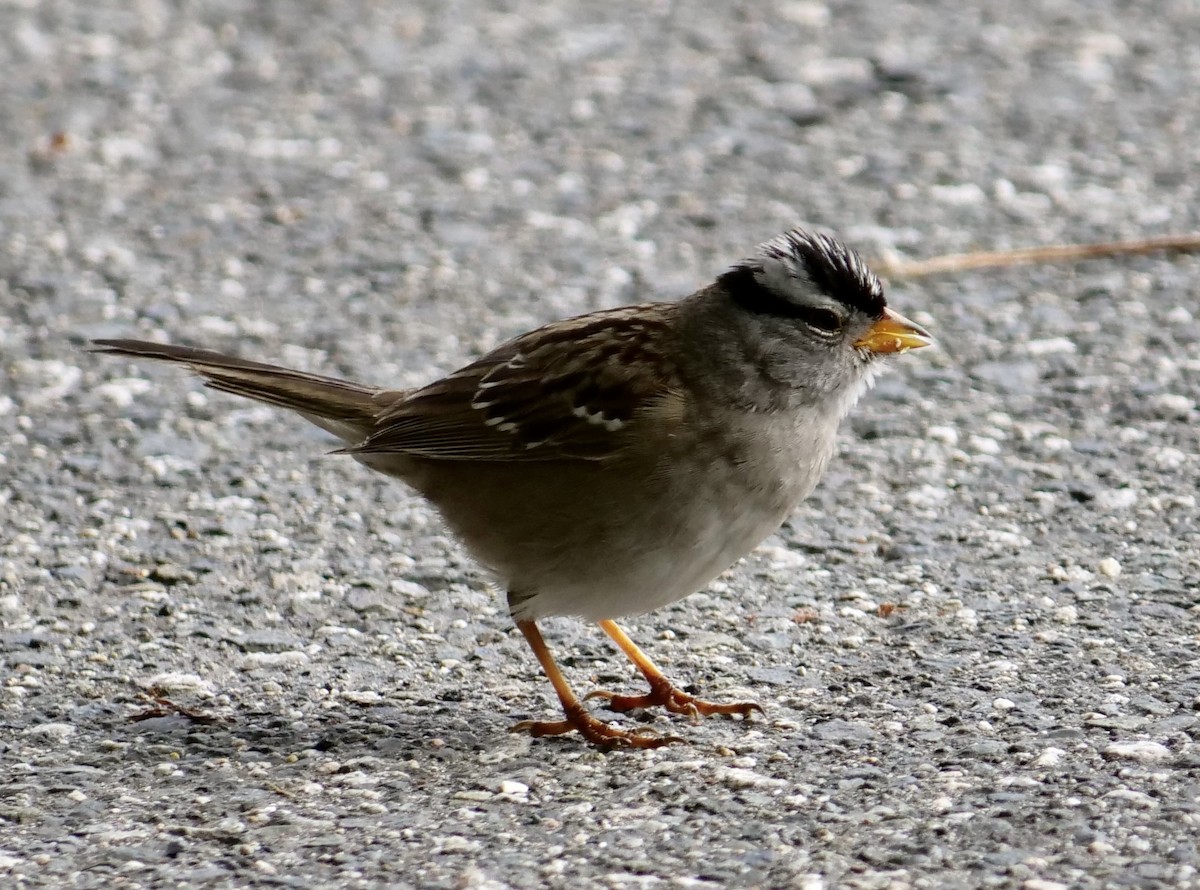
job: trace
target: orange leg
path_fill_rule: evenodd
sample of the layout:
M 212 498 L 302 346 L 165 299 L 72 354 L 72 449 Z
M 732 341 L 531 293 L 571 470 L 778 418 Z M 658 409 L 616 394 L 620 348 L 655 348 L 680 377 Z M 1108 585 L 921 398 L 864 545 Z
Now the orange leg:
M 616 728 L 592 716 L 576 696 L 560 670 L 533 621 L 518 621 L 517 626 L 522 632 L 555 690 L 563 708 L 565 719 L 560 721 L 523 721 L 512 727 L 512 732 L 528 732 L 534 737 L 563 734 L 577 731 L 591 743 L 607 750 L 618 747 L 655 748 L 684 740 L 677 737 L 661 736 L 649 728 L 631 731 Z
M 633 662 L 649 683 L 650 692 L 642 695 L 621 695 L 605 690 L 598 690 L 589 694 L 585 699 L 604 698 L 609 709 L 620 712 L 653 706 L 662 706 L 674 713 L 685 714 L 693 718 L 715 714 L 728 715 L 739 715 L 747 720 L 754 711 L 763 712 L 761 706 L 753 702 L 715 703 L 699 699 L 677 688 L 635 643 L 611 619 L 598 622 L 600 627 Z

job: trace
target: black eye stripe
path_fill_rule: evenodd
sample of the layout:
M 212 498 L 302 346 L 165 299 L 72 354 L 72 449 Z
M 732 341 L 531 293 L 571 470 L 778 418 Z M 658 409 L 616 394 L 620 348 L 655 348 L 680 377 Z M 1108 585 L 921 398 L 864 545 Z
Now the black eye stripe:
M 800 305 L 788 300 L 773 290 L 762 285 L 756 278 L 752 269 L 741 265 L 720 276 L 719 282 L 729 293 L 735 303 L 752 313 L 799 320 L 823 332 L 832 333 L 842 328 L 843 320 L 835 311 L 825 308 Z
M 824 332 L 833 333 L 841 329 L 843 323 L 841 318 L 838 314 L 831 310 L 823 308 L 813 307 L 801 312 L 796 316 L 811 326 Z

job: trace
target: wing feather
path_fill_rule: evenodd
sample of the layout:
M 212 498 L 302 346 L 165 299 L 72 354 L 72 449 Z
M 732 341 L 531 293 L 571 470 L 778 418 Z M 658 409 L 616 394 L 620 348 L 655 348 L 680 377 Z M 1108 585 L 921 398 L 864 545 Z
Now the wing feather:
M 359 445 L 346 449 L 350 454 L 401 453 L 450 460 L 511 461 L 578 459 L 603 460 L 620 453 L 640 424 L 677 420 L 682 414 L 678 369 L 654 346 L 669 334 L 673 304 L 653 304 L 595 313 L 554 323 L 519 337 L 465 368 L 416 391 L 380 414 L 370 435 Z

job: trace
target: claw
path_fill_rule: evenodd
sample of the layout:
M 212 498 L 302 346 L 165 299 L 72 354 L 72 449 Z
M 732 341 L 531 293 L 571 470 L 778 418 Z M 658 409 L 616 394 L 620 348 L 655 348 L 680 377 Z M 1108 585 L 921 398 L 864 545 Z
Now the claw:
M 697 698 L 673 686 L 665 678 L 660 682 L 652 682 L 651 691 L 640 695 L 621 695 L 605 690 L 596 690 L 586 695 L 585 700 L 605 699 L 607 709 L 620 713 L 638 709 L 660 706 L 673 713 L 684 715 L 694 722 L 703 716 L 721 715 L 726 716 L 740 716 L 747 721 L 754 712 L 764 713 L 762 707 L 754 702 L 732 702 L 726 703 L 712 702 Z
M 624 730 L 603 722 L 580 708 L 577 712 L 574 708 L 566 713 L 567 719 L 559 721 L 521 721 L 510 728 L 510 732 L 527 732 L 534 738 L 578 732 L 591 743 L 605 751 L 624 748 L 653 749 L 676 743 L 684 743 L 684 739 L 674 736 L 663 736 L 651 727 L 639 727 L 632 730 Z
M 602 698 L 610 701 L 618 696 L 617 693 L 603 689 L 597 689 L 587 694 L 583 697 L 583 701 L 587 701 L 595 699 Z

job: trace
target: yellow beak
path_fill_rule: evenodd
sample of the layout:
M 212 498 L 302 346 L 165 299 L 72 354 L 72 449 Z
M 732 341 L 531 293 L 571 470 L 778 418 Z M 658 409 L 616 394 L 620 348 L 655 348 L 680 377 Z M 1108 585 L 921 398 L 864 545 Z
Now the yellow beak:
M 935 341 L 926 330 L 889 308 L 885 308 L 883 317 L 872 326 L 854 345 L 857 347 L 881 354 L 899 353 L 932 345 Z

